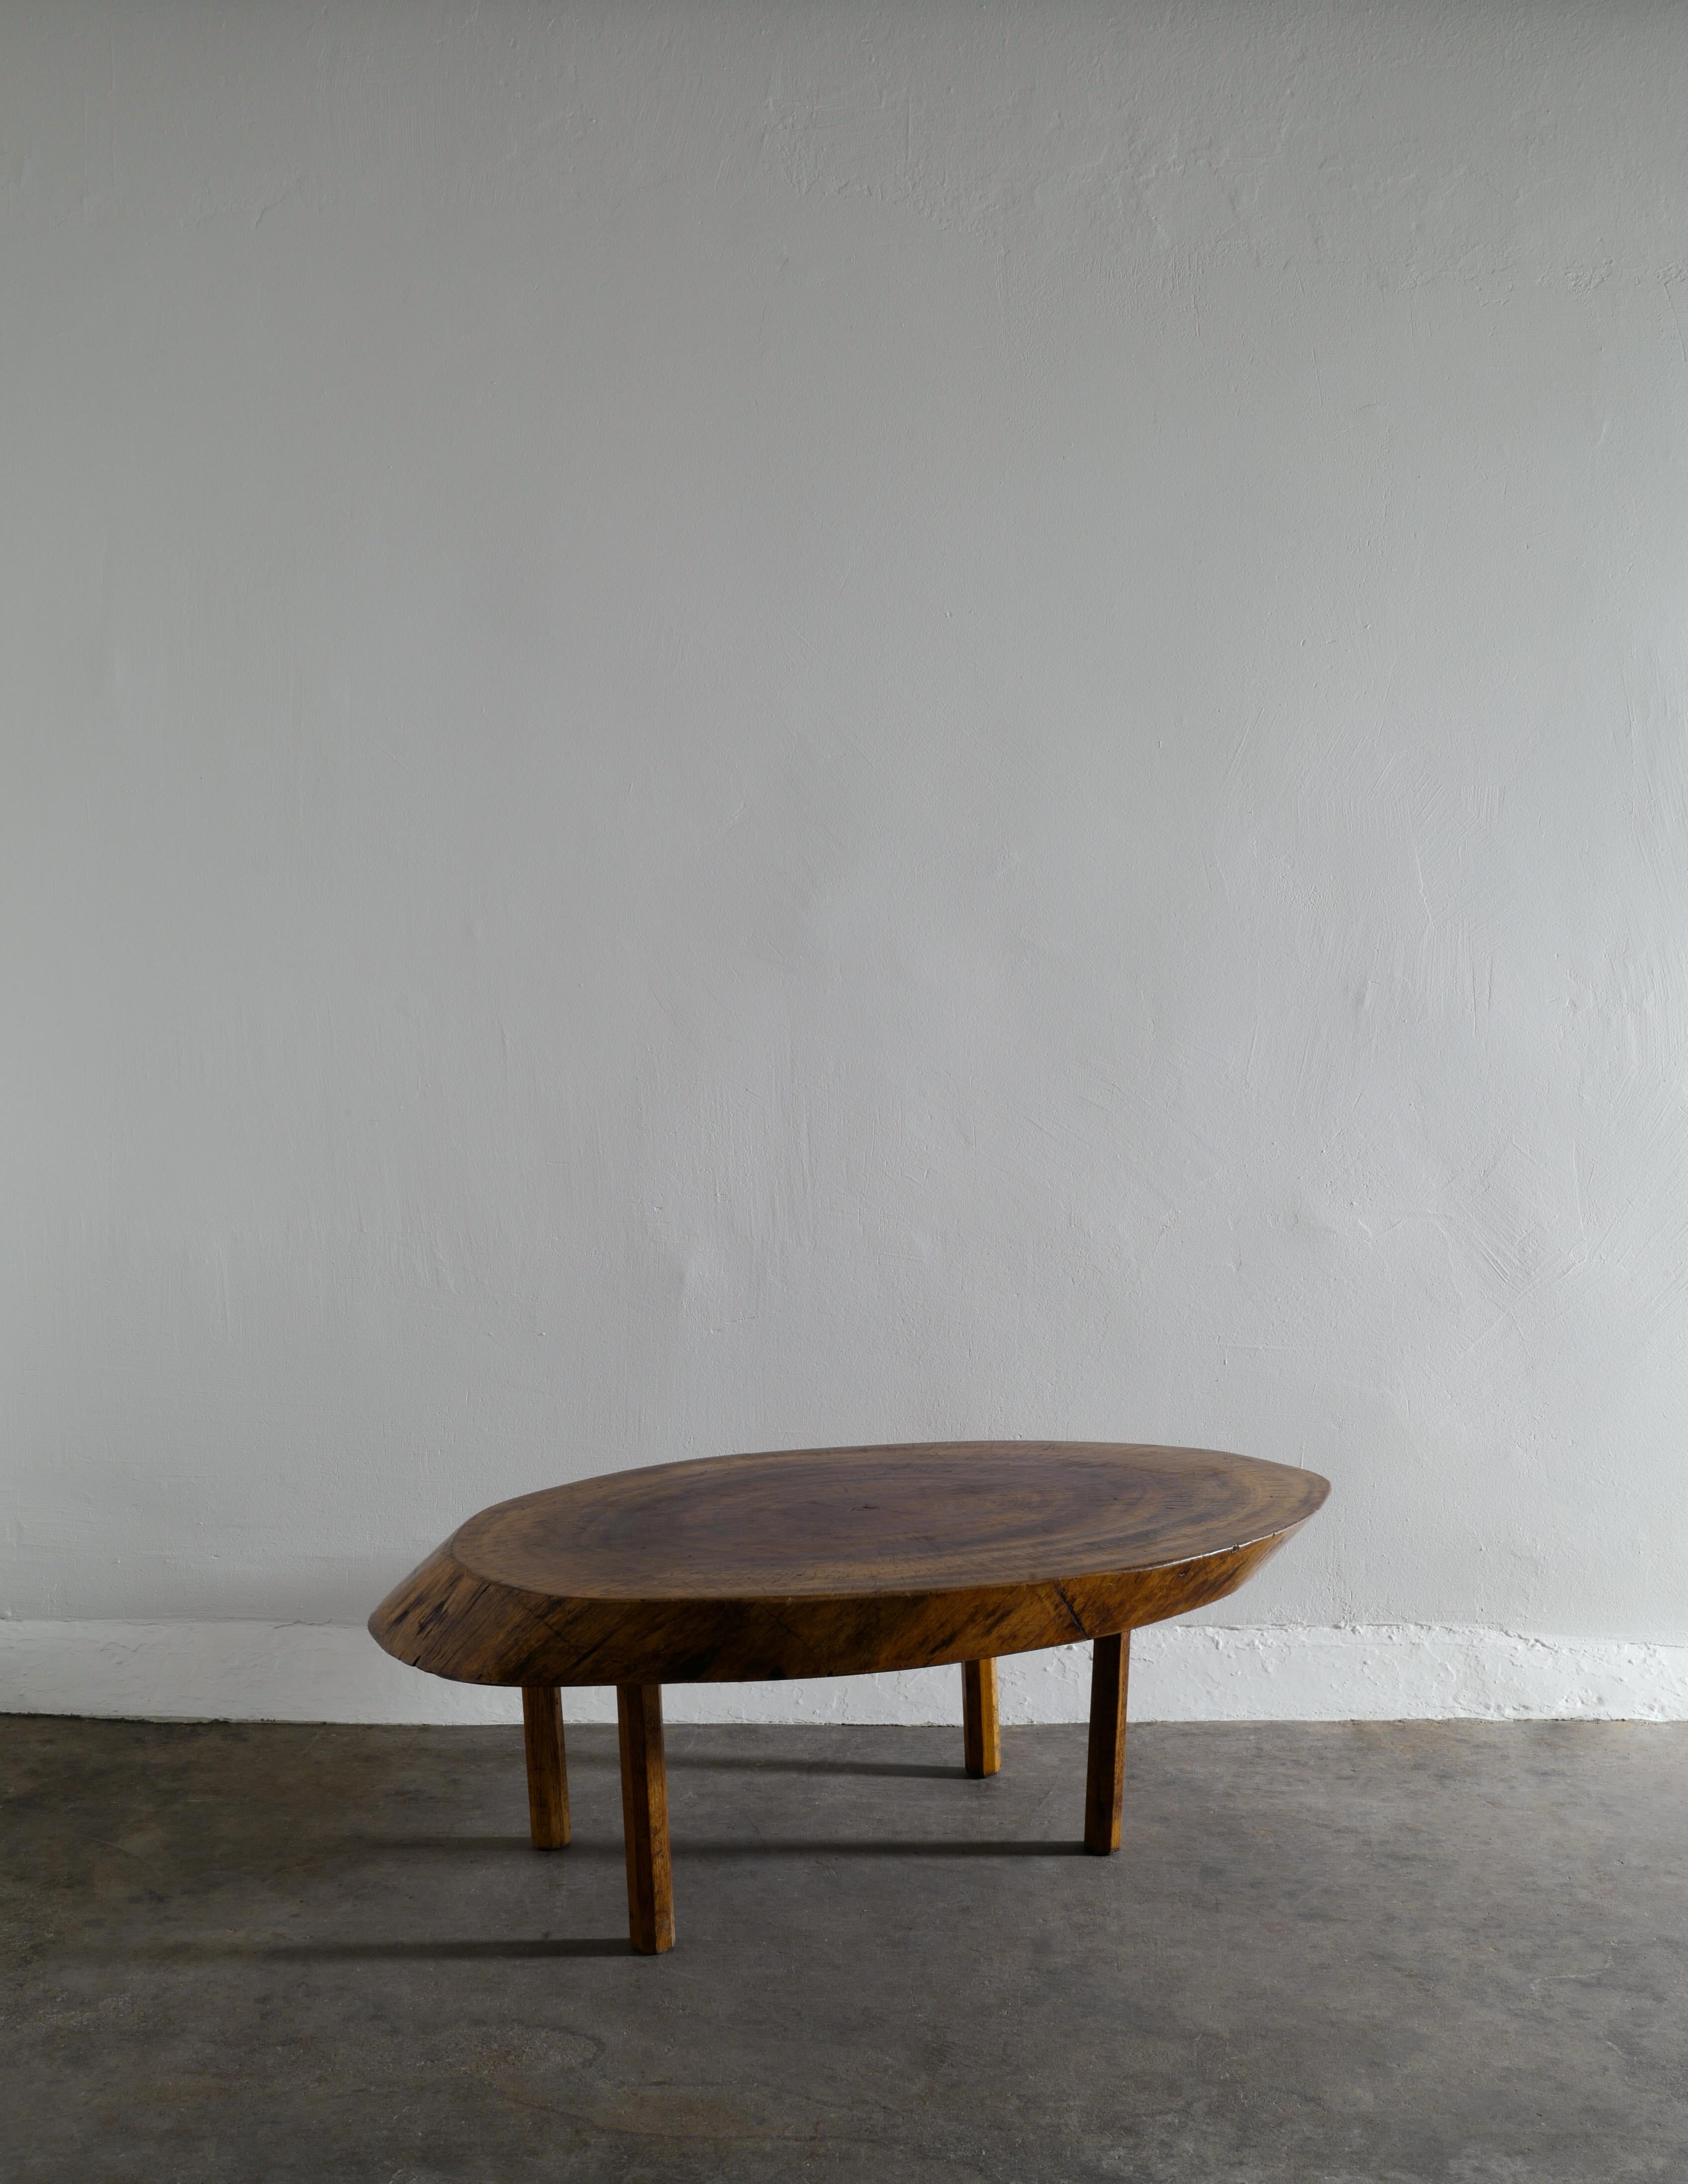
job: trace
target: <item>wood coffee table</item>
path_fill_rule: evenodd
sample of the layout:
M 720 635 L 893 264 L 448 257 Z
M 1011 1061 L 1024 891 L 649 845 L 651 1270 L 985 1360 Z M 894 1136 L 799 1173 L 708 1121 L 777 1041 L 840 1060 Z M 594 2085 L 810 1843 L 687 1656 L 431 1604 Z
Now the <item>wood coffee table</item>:
M 674 1936 L 660 1699 L 662 1683 L 780 1680 L 962 1664 L 966 1771 L 983 1777 L 1000 1767 L 995 1661 L 1000 1656 L 1091 1641 L 1094 1650 L 1084 1840 L 1088 1851 L 1110 1852 L 1120 1844 L 1129 1630 L 1217 1601 L 1236 1589 L 1327 1498 L 1329 1483 L 1314 1474 L 1231 1454 L 1133 1445 L 978 1441 L 733 1456 L 625 1471 L 504 1502 L 473 1517 L 382 1602 L 368 1626 L 385 1650 L 409 1664 L 454 1680 L 522 1689 L 532 1838 L 538 1849 L 561 1849 L 570 1832 L 560 1687 L 616 1685 L 632 1947 L 643 1953 L 668 1950 Z

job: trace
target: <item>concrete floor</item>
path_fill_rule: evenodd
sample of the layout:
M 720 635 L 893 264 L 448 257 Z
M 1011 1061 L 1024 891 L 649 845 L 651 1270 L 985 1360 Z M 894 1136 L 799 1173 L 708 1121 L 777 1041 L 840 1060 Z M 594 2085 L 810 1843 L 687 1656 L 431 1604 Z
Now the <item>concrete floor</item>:
M 1004 1774 L 981 1785 L 961 1774 L 959 1730 L 757 1729 L 670 1731 L 678 1947 L 658 1960 L 628 1954 L 613 1731 L 571 1736 L 576 1843 L 550 1858 L 529 1851 L 517 1732 L 159 1724 L 0 1719 L 0 2174 L 8 2184 L 371 2179 L 375 2184 L 523 2184 L 526 2179 L 1152 2180 L 1152 2184 L 1587 2184 L 1688 2176 L 1688 1726 L 1149 1726 L 1131 1732 L 1124 1853 L 1107 1862 L 1078 1854 L 1084 1736 L 1077 1728 L 1006 1731 Z

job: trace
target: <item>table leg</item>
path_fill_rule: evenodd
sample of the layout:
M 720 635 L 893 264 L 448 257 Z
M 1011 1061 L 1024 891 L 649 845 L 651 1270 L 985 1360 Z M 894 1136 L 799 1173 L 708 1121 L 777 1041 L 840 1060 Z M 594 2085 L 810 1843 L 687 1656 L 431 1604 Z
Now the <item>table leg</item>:
M 998 1710 L 997 1664 L 994 1658 L 962 1663 L 965 1766 L 967 1775 L 979 1779 L 998 1772 L 1001 1764 Z
M 554 1850 L 567 1846 L 571 1831 L 564 1734 L 560 1692 L 556 1686 L 523 1687 L 522 1696 L 531 1838 L 535 1849 Z
M 658 1685 L 620 1685 L 617 1689 L 621 1784 L 632 1948 L 641 1953 L 661 1953 L 673 1947 L 674 1932 L 660 1689 Z
M 1124 1767 L 1129 1630 L 1118 1635 L 1097 1638 L 1094 1642 L 1084 1845 L 1088 1852 L 1106 1855 L 1120 1847 Z

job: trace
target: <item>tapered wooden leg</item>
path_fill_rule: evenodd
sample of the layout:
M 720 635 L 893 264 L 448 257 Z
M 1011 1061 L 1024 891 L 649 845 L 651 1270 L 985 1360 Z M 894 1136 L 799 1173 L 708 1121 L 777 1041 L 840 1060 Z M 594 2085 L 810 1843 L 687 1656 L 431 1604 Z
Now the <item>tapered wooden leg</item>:
M 1084 1844 L 1087 1852 L 1106 1855 L 1120 1847 L 1123 1784 L 1129 1631 L 1094 1641 Z
M 997 1664 L 994 1658 L 962 1663 L 965 1766 L 969 1777 L 981 1778 L 998 1772 L 1001 1764 L 998 1710 Z
M 522 1696 L 531 1836 L 534 1848 L 546 1851 L 563 1848 L 569 1842 L 571 1831 L 564 1734 L 559 1690 L 554 1686 L 523 1687 Z
M 640 1953 L 662 1953 L 673 1947 L 674 1930 L 660 1691 L 657 1685 L 621 1685 L 616 1688 L 631 1946 Z

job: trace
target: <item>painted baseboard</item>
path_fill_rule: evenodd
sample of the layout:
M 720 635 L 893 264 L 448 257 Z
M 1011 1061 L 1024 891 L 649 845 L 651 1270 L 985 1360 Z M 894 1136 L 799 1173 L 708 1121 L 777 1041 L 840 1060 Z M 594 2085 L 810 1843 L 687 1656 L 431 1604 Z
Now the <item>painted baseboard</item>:
M 1130 1713 L 1137 1720 L 1579 1719 L 1688 1719 L 1688 1646 L 1529 1636 L 1475 1626 L 1230 1627 L 1166 1625 L 1138 1633 L 1133 1646 Z M 520 1719 L 515 1695 L 443 1682 L 404 1669 L 385 1656 L 358 1626 L 247 1622 L 0 1622 L 0 1712 L 159 1719 L 423 1724 L 504 1723 Z M 783 1684 L 670 1687 L 665 1706 L 673 1721 L 925 1724 L 959 1720 L 959 1677 L 950 1669 Z M 1003 1719 L 1017 1723 L 1081 1721 L 1087 1715 L 1088 1647 L 1006 1659 L 1002 1665 Z M 569 1697 L 571 1719 L 613 1719 L 611 1693 L 588 1690 Z

